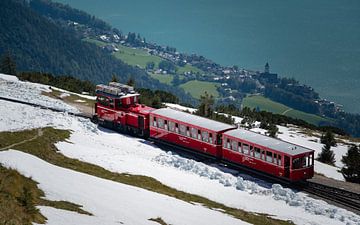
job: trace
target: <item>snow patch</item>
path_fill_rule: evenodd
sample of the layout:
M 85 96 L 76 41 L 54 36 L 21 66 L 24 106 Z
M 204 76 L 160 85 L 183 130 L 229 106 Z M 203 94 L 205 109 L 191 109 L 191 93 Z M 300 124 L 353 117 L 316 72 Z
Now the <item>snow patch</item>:
M 237 177 L 230 174 L 224 173 L 217 168 L 210 167 L 203 163 L 190 159 L 183 158 L 170 152 L 157 155 L 153 160 L 159 163 L 159 164 L 177 168 L 184 171 L 196 174 L 202 177 L 205 177 L 212 180 L 217 180 L 218 182 L 226 187 L 233 187 L 240 191 L 244 191 L 252 194 L 269 196 L 278 201 L 283 201 L 290 206 L 303 208 L 308 213 L 316 215 L 320 215 L 343 222 L 344 220 L 349 224 L 360 224 L 360 216 L 355 215 L 355 214 L 331 205 L 323 201 L 316 200 L 302 194 L 295 193 L 292 189 L 284 188 L 279 184 L 274 184 L 269 188 L 262 187 L 257 183 L 247 180 L 242 177 L 238 176 Z

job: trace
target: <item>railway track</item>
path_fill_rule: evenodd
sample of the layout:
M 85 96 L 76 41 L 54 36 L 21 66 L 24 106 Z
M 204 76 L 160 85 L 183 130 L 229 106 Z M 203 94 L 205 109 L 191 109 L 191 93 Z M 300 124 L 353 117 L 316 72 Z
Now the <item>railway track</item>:
M 229 168 L 240 170 L 256 176 L 267 181 L 279 183 L 287 187 L 303 191 L 316 196 L 322 199 L 327 200 L 331 202 L 337 203 L 339 206 L 343 206 L 352 211 L 360 215 L 360 194 L 337 188 L 309 181 L 293 184 L 284 180 L 255 171 L 245 167 L 227 162 L 222 162 L 216 159 L 186 150 L 186 154 L 179 154 L 185 157 L 194 159 L 198 161 L 205 162 L 210 160 L 210 162 L 225 163 L 224 165 Z M 62 110 L 37 104 L 9 98 L 4 97 L 0 97 L 0 101 L 1 100 L 23 104 L 39 108 L 44 109 L 50 110 L 56 112 L 65 112 L 71 115 L 78 117 L 92 119 L 92 117 L 87 115 L 69 112 Z M 166 143 L 160 142 L 156 142 L 163 148 L 168 151 L 170 148 L 172 152 L 174 149 L 176 153 L 181 153 L 184 149 L 178 146 L 173 145 Z M 191 157 L 195 155 L 195 158 Z
M 352 211 L 359 214 L 360 212 L 360 194 L 341 189 L 310 181 L 305 181 L 307 182 L 300 183 L 295 186 L 295 188 L 299 188 L 299 189 L 308 193 L 339 204 L 346 207 Z

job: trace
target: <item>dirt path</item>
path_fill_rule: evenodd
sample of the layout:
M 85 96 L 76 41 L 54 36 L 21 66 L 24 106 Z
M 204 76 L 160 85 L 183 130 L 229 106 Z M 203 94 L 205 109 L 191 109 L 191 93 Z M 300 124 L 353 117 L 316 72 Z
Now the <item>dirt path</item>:
M 286 110 L 281 114 L 284 115 L 288 112 L 294 109 L 288 109 Z
M 18 145 L 20 145 L 30 141 L 32 141 L 43 135 L 43 131 L 42 129 L 38 129 L 38 130 L 37 134 L 33 137 L 29 139 L 24 140 L 20 142 L 16 143 L 10 145 L 0 149 L 0 151 L 6 150 L 14 147 Z

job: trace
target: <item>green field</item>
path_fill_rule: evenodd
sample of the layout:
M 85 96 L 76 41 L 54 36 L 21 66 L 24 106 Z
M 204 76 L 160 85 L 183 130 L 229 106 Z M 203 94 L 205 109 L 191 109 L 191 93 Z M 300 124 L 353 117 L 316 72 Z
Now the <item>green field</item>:
M 324 118 L 317 115 L 307 113 L 297 110 L 291 108 L 284 105 L 280 103 L 275 102 L 269 99 L 262 96 L 257 95 L 255 96 L 249 96 L 243 99 L 243 107 L 255 108 L 259 107 L 259 109 L 277 114 L 285 115 L 294 118 L 301 119 L 307 122 L 315 125 L 319 125 L 320 122 L 325 121 L 329 121 L 329 119 L 328 118 Z
M 204 71 L 200 70 L 200 69 L 189 64 L 187 64 L 183 67 L 179 67 L 178 65 L 177 69 L 177 73 L 182 74 L 184 74 L 186 72 L 190 72 L 204 74 Z
M 214 96 L 215 98 L 219 96 L 219 94 L 217 90 L 218 83 L 202 81 L 193 80 L 179 86 L 185 90 L 185 91 L 189 93 L 195 98 L 200 99 L 200 96 L 205 94 L 204 93 L 206 90 L 209 94 Z
M 157 69 L 158 68 L 158 64 L 163 60 L 161 57 L 152 55 L 147 52 L 147 51 L 142 49 L 136 48 L 127 47 L 122 45 L 116 45 L 119 50 L 118 52 L 114 52 L 113 55 L 117 58 L 121 60 L 130 65 L 137 66 L 142 67 L 140 68 L 145 68 L 147 63 L 150 62 L 154 62 L 155 64 L 155 68 Z M 177 66 L 177 73 L 179 74 L 183 74 L 186 72 L 190 72 L 203 74 L 205 72 L 189 64 L 187 64 L 183 67 L 181 67 Z M 83 39 L 83 40 L 97 45 L 101 47 L 102 47 L 106 45 L 108 43 L 93 39 L 86 38 L 88 39 Z
M 112 54 L 116 57 L 121 60 L 130 65 L 138 66 L 142 68 L 145 68 L 147 63 L 149 62 L 153 62 L 155 63 L 155 67 L 157 68 L 159 63 L 162 61 L 162 58 L 150 54 L 146 51 L 141 49 L 136 49 L 119 45 L 118 44 L 119 51 Z
M 158 80 L 162 83 L 163 83 L 167 84 L 172 85 L 173 75 L 167 74 L 156 74 L 150 73 L 149 75 L 153 78 Z

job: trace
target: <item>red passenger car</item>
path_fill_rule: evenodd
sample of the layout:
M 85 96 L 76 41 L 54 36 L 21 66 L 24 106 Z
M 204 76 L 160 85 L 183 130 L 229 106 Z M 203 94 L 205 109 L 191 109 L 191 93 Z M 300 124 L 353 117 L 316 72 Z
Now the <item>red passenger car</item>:
M 226 131 L 235 128 L 232 126 L 205 118 L 169 108 L 156 109 L 150 113 L 150 137 L 153 139 L 177 145 L 218 158 L 222 158 L 221 134 Z
M 241 165 L 279 177 L 293 181 L 309 179 L 314 175 L 314 151 L 306 148 L 263 135 L 250 131 L 242 129 L 229 130 L 223 134 L 223 160 Z

